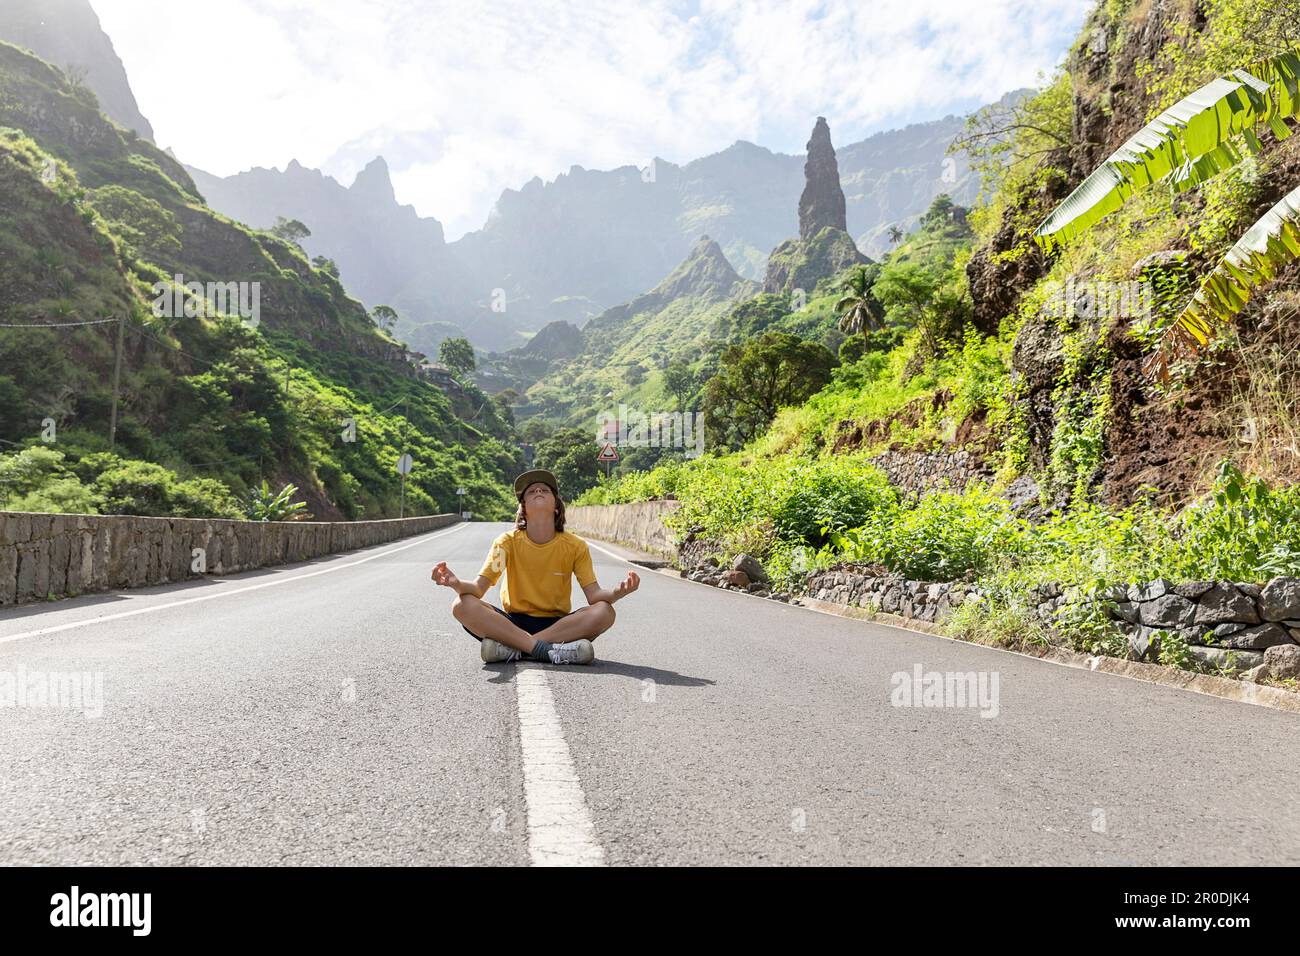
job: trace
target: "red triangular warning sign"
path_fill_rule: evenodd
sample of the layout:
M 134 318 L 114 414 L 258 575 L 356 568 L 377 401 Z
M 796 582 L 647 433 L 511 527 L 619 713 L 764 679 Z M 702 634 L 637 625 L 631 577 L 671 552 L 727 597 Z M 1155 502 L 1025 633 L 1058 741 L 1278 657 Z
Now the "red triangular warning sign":
M 598 456 L 597 460 L 602 462 L 607 461 L 611 462 L 619 460 L 619 455 L 611 442 L 606 442 Z

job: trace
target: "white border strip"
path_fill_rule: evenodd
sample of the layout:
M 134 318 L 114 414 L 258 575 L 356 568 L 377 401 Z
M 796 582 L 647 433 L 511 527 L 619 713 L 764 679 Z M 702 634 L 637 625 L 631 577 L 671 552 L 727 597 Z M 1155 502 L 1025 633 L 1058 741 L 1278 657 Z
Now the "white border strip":
M 293 576 L 277 576 L 272 580 L 242 587 L 218 590 L 217 592 L 157 605 L 71 622 L 7 636 L 0 637 L 0 644 L 55 633 L 192 604 L 294 582 L 349 568 L 414 547 L 434 538 L 441 537 L 460 530 L 468 525 L 464 521 L 447 530 L 419 536 L 415 541 L 382 551 L 354 561 L 340 564 L 333 564 L 325 568 Z
M 605 860 L 561 726 L 544 667 L 538 663 L 516 664 L 515 682 L 517 695 L 529 853 L 534 866 L 603 866 Z

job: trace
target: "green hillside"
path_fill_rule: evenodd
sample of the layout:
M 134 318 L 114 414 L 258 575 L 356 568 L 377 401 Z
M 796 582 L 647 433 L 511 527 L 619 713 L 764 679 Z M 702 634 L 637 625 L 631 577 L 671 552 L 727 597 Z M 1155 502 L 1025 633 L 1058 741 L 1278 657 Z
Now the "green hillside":
M 317 269 L 294 243 L 232 223 L 205 206 L 188 175 L 171 157 L 103 117 L 91 92 L 24 50 L 0 42 L 0 443 L 0 507 L 135 513 L 233 515 L 264 478 L 276 487 L 293 482 L 318 518 L 395 516 L 399 510 L 399 479 L 393 466 L 404 447 L 417 461 L 405 488 L 406 514 L 455 510 L 457 486 L 468 489 L 465 506 L 493 516 L 511 506 L 504 479 L 519 463 L 512 429 L 475 388 L 458 405 L 416 376 L 416 356 L 382 333 L 326 267 Z M 186 282 L 259 284 L 259 320 L 193 307 L 155 316 L 156 283 L 173 286 L 178 275 Z M 115 443 L 109 443 L 118 330 L 122 355 Z

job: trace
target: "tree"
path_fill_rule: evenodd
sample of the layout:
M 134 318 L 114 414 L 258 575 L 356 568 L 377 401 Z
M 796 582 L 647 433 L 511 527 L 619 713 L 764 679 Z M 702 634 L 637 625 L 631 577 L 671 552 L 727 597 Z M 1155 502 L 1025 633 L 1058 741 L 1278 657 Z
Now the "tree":
M 332 259 L 322 256 L 317 256 L 312 259 L 313 267 L 337 279 L 341 276 L 337 265 Z
M 757 340 L 728 347 L 722 354 L 718 373 L 706 384 L 704 406 L 706 425 L 714 443 L 739 448 L 769 425 L 781 407 L 800 404 L 829 383 L 836 358 L 823 346 L 784 332 L 769 331 Z
M 549 469 L 555 476 L 565 501 L 571 501 L 598 482 L 601 467 L 597 460 L 598 448 L 595 443 L 591 432 L 583 429 L 565 429 L 552 435 L 536 444 L 534 451 L 534 467 Z
M 371 315 L 372 319 L 380 330 L 391 333 L 397 324 L 399 317 L 398 313 L 391 307 L 387 305 L 378 305 L 373 308 Z
M 904 231 L 897 225 L 892 225 L 888 228 L 887 237 L 891 245 L 897 245 L 904 237 Z
M 676 400 L 676 410 L 683 410 L 694 391 L 695 385 L 695 378 L 691 369 L 686 363 L 679 361 L 672 361 L 665 370 L 663 378 L 665 391 Z
M 519 404 L 520 396 L 514 388 L 508 388 L 492 397 L 499 419 L 511 428 L 515 427 L 516 423 L 512 406 Z
M 300 246 L 304 240 L 312 235 L 307 226 L 300 221 L 277 216 L 275 225 L 269 230 L 272 235 Z
M 455 337 L 442 340 L 439 347 L 439 361 L 459 378 L 475 370 L 476 362 L 473 347 L 467 339 L 462 337 Z
M 873 293 L 884 306 L 891 322 L 909 325 L 919 331 L 921 348 L 914 357 L 918 362 L 940 353 L 959 340 L 969 311 L 969 304 L 957 289 L 954 277 L 915 263 L 891 263 L 884 267 L 872 288 Z M 909 363 L 909 368 L 915 371 L 915 363 Z
M 847 334 L 865 333 L 870 329 L 878 328 L 882 325 L 885 313 L 880 303 L 873 294 L 866 266 L 857 266 L 852 269 L 840 289 L 846 294 L 836 303 L 835 311 L 841 315 L 838 322 L 839 329 Z
M 1058 160 L 1070 146 L 1072 129 L 1074 92 L 1068 73 L 1063 70 L 1046 86 L 1035 95 L 1010 95 L 997 102 L 984 107 L 967 117 L 963 134 L 954 139 L 948 148 L 948 154 L 966 153 L 986 188 L 991 189 L 1008 176 L 1010 171 Z M 1080 145 L 1094 145 L 1090 141 Z
M 954 203 L 947 194 L 940 194 L 933 199 L 931 204 L 922 218 L 921 223 L 923 227 L 929 227 L 940 226 L 949 221 L 953 218 Z

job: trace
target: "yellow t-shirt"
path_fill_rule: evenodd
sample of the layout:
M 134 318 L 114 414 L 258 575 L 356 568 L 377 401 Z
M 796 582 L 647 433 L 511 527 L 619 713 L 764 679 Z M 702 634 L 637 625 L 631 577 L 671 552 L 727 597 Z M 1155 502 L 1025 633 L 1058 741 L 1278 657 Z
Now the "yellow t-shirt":
M 582 538 L 567 532 L 558 532 L 552 540 L 543 545 L 534 543 L 523 529 L 502 533 L 496 538 L 480 572 L 495 585 L 504 570 L 506 578 L 501 587 L 502 610 L 546 617 L 557 617 L 570 613 L 570 575 L 576 575 L 580 587 L 584 588 L 596 580 L 588 545 Z

